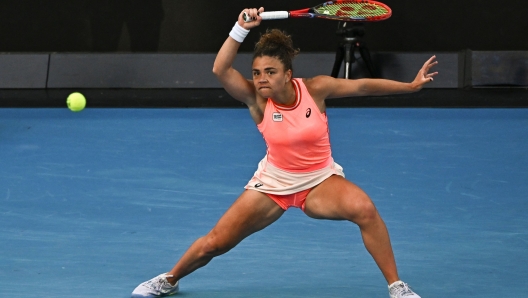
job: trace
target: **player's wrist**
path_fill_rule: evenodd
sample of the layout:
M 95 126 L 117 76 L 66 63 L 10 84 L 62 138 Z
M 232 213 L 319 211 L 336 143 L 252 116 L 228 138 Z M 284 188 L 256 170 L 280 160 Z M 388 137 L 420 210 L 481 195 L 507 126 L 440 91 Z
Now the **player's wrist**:
M 410 93 L 419 91 L 422 89 L 423 85 L 414 81 L 410 83 L 406 83 L 406 86 Z
M 249 34 L 250 30 L 246 29 L 239 25 L 238 21 L 237 21 L 228 35 L 236 41 L 240 43 L 242 43 L 247 35 Z

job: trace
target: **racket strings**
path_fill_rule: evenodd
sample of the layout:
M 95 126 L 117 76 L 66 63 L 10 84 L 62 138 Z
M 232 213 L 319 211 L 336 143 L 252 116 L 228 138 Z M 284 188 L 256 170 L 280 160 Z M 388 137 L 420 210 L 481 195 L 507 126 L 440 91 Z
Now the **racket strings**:
M 343 17 L 355 17 L 353 16 L 362 17 L 371 17 L 382 16 L 388 13 L 387 9 L 381 6 L 370 3 L 348 3 L 336 3 L 323 5 L 315 9 L 317 13 L 328 15 Z

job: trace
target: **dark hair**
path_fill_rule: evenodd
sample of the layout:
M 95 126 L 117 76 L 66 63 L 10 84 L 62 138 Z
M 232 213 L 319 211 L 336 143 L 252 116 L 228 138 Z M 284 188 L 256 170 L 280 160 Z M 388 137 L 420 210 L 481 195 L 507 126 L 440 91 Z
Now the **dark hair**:
M 278 29 L 268 29 L 262 36 L 261 34 L 260 40 L 256 43 L 254 51 L 253 59 L 264 56 L 274 57 L 280 60 L 284 66 L 286 70 L 293 70 L 292 66 L 292 62 L 294 58 L 299 52 L 299 50 L 293 47 L 293 42 L 290 35 L 285 32 Z

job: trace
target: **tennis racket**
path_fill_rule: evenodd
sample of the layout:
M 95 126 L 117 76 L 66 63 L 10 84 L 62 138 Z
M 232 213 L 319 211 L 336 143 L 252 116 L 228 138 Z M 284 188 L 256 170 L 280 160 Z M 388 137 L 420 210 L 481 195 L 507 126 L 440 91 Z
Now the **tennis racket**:
M 360 22 L 371 21 L 379 21 L 387 19 L 392 15 L 392 10 L 386 5 L 377 1 L 367 0 L 335 0 L 323 3 L 314 7 L 291 11 L 275 11 L 263 12 L 259 14 L 263 20 L 268 20 L 294 18 L 319 18 L 343 21 L 356 21 Z M 251 22 L 252 18 L 244 14 L 244 20 L 247 22 Z

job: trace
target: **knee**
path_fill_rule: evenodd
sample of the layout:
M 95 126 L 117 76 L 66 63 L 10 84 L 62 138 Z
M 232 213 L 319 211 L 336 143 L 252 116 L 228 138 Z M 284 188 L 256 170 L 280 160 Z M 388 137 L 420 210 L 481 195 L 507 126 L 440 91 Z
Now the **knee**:
M 201 247 L 201 254 L 205 256 L 214 257 L 225 253 L 231 249 L 231 248 L 226 242 L 222 240 L 222 237 L 212 232 L 205 236 L 200 239 L 202 244 Z
M 378 212 L 373 202 L 367 197 L 366 199 L 362 200 L 356 204 L 354 215 L 352 217 L 352 221 L 359 225 L 359 226 L 371 223 L 377 220 L 379 216 Z

